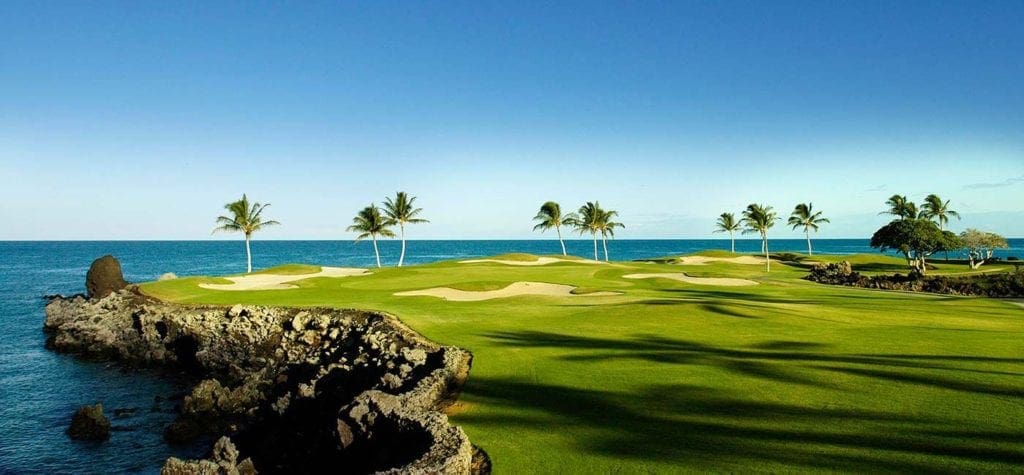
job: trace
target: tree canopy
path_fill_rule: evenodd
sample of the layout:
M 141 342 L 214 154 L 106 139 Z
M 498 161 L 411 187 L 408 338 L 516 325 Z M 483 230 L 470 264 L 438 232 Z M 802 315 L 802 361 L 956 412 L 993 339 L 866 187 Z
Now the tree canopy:
M 926 258 L 937 252 L 962 248 L 961 239 L 951 232 L 941 230 L 935 222 L 921 218 L 906 218 L 890 222 L 875 232 L 870 241 L 871 247 L 878 248 L 882 253 L 891 249 L 903 254 L 912 268 L 923 275 L 926 271 Z
M 963 249 L 967 252 L 971 268 L 977 268 L 991 258 L 996 249 L 1005 249 L 1009 247 L 1006 238 L 1000 235 L 994 233 L 981 231 L 973 228 L 970 228 L 961 233 L 959 237 L 962 243 Z

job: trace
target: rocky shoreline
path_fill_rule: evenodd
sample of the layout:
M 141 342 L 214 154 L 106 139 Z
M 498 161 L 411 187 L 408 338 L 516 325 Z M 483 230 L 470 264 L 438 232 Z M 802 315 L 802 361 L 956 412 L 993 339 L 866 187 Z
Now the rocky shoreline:
M 168 442 L 183 442 L 202 436 L 220 436 L 207 459 L 187 461 L 171 458 L 163 466 L 163 473 L 265 473 L 332 470 L 353 473 L 478 473 L 490 471 L 486 455 L 473 447 L 463 430 L 450 424 L 441 410 L 453 401 L 468 376 L 472 357 L 466 350 L 438 345 L 420 336 L 391 315 L 368 311 L 313 308 L 186 306 L 151 299 L 131 286 L 100 298 L 54 297 L 46 307 L 45 329 L 51 349 L 94 358 L 112 359 L 135 365 L 166 365 L 184 368 L 199 380 L 182 402 L 179 417 L 164 433 Z

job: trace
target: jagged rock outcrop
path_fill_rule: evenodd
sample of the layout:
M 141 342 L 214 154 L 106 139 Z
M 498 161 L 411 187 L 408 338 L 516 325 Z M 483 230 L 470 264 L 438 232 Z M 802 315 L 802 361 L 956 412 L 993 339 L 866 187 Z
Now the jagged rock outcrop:
M 810 272 L 805 279 L 815 282 L 836 285 L 853 285 L 862 279 L 861 275 L 853 271 L 851 264 L 847 261 L 842 261 L 838 263 L 817 263 L 812 266 Z
M 228 437 L 221 437 L 215 444 L 208 459 L 186 461 L 175 458 L 168 459 L 161 471 L 161 475 L 253 475 L 257 473 L 251 459 L 238 460 L 239 454 L 237 449 Z
M 898 274 L 866 276 L 854 271 L 848 262 L 843 261 L 839 263 L 822 263 L 814 265 L 805 279 L 823 284 L 852 286 L 872 289 L 935 293 L 951 295 L 969 295 L 999 298 L 1024 298 L 1024 275 L 1016 273 L 992 273 L 969 275 L 939 275 L 925 276 L 913 271 L 907 275 Z
M 111 426 L 109 419 L 104 415 L 102 404 L 98 403 L 92 406 L 81 406 L 74 414 L 67 432 L 68 436 L 73 439 L 82 440 L 104 440 L 108 439 Z
M 93 261 L 86 275 L 86 285 L 87 295 L 91 298 L 102 298 L 114 292 L 125 288 L 128 284 L 123 277 L 121 266 L 119 261 L 111 255 L 106 255 Z
M 49 334 L 48 344 L 56 350 L 117 359 L 134 364 L 171 364 L 185 368 L 202 378 L 182 401 L 180 418 L 165 431 L 167 440 L 184 441 L 201 434 L 224 435 L 209 459 L 187 462 L 171 458 L 164 467 L 165 473 L 244 473 L 251 468 L 263 472 L 309 472 L 328 467 L 343 467 L 349 473 L 470 473 L 474 449 L 463 431 L 449 423 L 439 409 L 450 402 L 468 375 L 471 354 L 457 348 L 439 346 L 419 336 L 390 315 L 366 311 L 308 308 L 186 306 L 164 303 L 125 289 L 101 299 L 56 298 L 47 305 L 45 328 Z

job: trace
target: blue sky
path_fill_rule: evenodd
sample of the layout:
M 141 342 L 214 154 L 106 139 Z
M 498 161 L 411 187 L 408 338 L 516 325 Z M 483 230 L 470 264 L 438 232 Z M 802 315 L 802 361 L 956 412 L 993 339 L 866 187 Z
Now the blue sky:
M 451 2 L 273 3 L 251 2 L 9 2 L 0 7 L 0 239 L 207 239 L 222 204 L 243 194 L 273 204 L 268 212 L 285 225 L 262 234 L 265 239 L 340 239 L 356 210 L 399 189 L 416 195 L 432 223 L 414 228 L 412 238 L 532 238 L 530 219 L 541 202 L 553 198 L 569 209 L 592 199 L 620 212 L 626 238 L 708 238 L 715 216 L 758 201 L 786 213 L 798 202 L 811 201 L 832 219 L 820 237 L 864 237 L 886 221 L 877 214 L 888 195 L 898 192 L 919 200 L 932 191 L 950 199 L 965 218 L 952 227 L 976 226 L 1016 237 L 1024 232 L 1024 2 Z M 777 237 L 798 237 L 780 225 Z

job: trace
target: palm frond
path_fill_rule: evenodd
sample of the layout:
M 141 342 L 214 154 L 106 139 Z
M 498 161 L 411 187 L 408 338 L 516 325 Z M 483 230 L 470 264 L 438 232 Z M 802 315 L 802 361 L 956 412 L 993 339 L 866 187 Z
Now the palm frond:
M 212 232 L 225 231 L 241 232 L 250 235 L 266 226 L 281 225 L 278 221 L 270 220 L 264 221 L 262 217 L 263 212 L 270 204 L 250 203 L 245 193 L 241 199 L 224 205 L 224 209 L 230 212 L 231 217 L 223 215 L 216 218 L 216 224 L 220 225 Z

